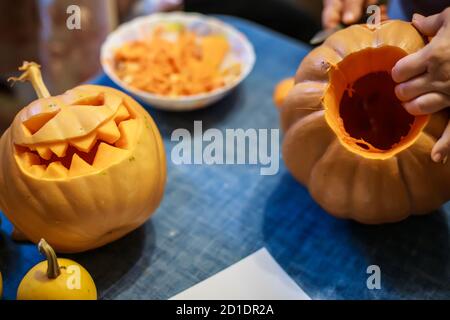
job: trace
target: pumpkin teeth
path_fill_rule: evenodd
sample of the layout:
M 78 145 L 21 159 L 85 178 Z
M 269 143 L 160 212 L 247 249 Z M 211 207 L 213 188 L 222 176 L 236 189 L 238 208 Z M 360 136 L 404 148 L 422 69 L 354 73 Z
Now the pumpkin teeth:
M 80 151 L 88 153 L 92 148 L 95 144 L 97 140 L 96 132 L 94 132 L 86 136 L 70 140 L 69 143 L 73 146 Z
M 20 158 L 24 164 L 25 166 L 30 167 L 34 165 L 39 165 L 40 163 L 40 161 L 39 156 L 33 153 L 29 152 L 24 152 L 20 154 Z
M 39 146 L 37 146 L 36 149 L 40 157 L 46 160 L 50 160 L 52 156 L 52 152 L 49 147 Z
M 97 168 L 104 168 L 108 166 L 108 165 L 111 161 L 111 159 L 114 159 L 125 156 L 127 153 L 127 151 L 110 145 L 103 142 L 99 144 L 97 152 L 94 159 L 93 166 Z
M 61 143 L 57 143 L 51 144 L 49 146 L 50 150 L 58 157 L 61 158 L 65 156 L 68 148 L 68 143 L 64 142 L 59 142 Z
M 75 153 L 72 158 L 72 159 L 69 171 L 69 177 L 74 177 L 72 176 L 87 174 L 95 170 L 94 169 L 94 168 L 85 161 L 79 156 Z
M 66 177 L 68 173 L 68 169 L 62 165 L 63 164 L 59 161 L 54 161 L 56 162 L 51 162 L 47 167 L 43 176 L 43 177 L 48 178 L 61 178 Z
M 36 176 L 39 177 L 43 176 L 46 170 L 46 166 L 44 165 L 32 165 L 30 168 L 30 172 L 31 174 Z
M 115 146 L 121 148 L 128 149 L 129 147 L 129 143 L 130 141 L 134 141 L 135 136 L 137 132 L 138 123 L 136 119 L 129 119 L 131 120 L 123 121 L 119 124 L 120 138 L 116 143 Z
M 115 143 L 121 136 L 121 134 L 119 130 L 115 121 L 114 120 L 110 120 L 104 124 L 100 127 L 98 128 L 97 133 L 97 138 L 111 144 Z
M 121 104 L 118 109 L 115 115 L 114 116 L 115 123 L 118 124 L 121 122 L 130 118 L 130 114 L 127 108 L 122 104 Z

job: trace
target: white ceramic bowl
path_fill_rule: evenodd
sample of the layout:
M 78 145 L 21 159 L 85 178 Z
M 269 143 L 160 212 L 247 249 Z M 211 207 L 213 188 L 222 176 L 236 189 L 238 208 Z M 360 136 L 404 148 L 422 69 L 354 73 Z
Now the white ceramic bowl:
M 173 13 L 158 13 L 143 17 L 137 18 L 120 26 L 108 36 L 101 48 L 101 62 L 104 72 L 119 86 L 152 106 L 156 108 L 173 111 L 184 111 L 198 109 L 208 106 L 222 98 L 248 76 L 254 66 L 255 60 L 255 54 L 252 45 L 244 35 L 231 26 L 217 19 L 200 14 L 192 13 L 175 12 Z M 220 34 L 226 36 L 230 44 L 230 50 L 224 60 L 222 67 L 225 68 L 232 63 L 239 62 L 241 65 L 241 73 L 235 80 L 223 87 L 214 90 L 210 92 L 188 96 L 171 97 L 149 93 L 132 87 L 121 80 L 115 73 L 113 65 L 114 53 L 117 48 L 122 46 L 124 43 L 148 37 L 154 28 L 163 23 L 175 23 L 184 25 L 185 27 L 199 35 L 216 34 Z

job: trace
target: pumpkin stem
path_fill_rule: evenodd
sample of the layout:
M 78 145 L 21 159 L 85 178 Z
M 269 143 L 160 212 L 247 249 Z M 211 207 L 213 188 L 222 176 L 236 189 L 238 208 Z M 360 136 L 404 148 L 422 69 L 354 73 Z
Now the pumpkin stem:
M 24 61 L 22 66 L 18 68 L 20 71 L 24 71 L 20 77 L 11 77 L 7 80 L 13 82 L 13 84 L 18 81 L 24 82 L 25 81 L 30 81 L 35 91 L 39 98 L 46 98 L 51 96 L 43 81 L 42 76 L 40 70 L 40 65 L 34 62 L 30 62 Z
M 47 272 L 47 277 L 50 279 L 56 279 L 61 273 L 56 254 L 52 247 L 47 243 L 45 239 L 41 239 L 38 244 L 38 249 L 40 253 L 46 256 L 47 261 L 48 265 Z

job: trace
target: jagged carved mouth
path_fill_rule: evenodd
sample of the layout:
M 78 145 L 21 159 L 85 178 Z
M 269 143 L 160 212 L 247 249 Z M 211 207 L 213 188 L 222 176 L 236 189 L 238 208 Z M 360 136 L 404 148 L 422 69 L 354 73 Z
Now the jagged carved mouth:
M 103 169 L 120 160 L 127 156 L 137 133 L 137 120 L 131 111 L 123 103 L 112 118 L 108 120 L 95 130 L 87 135 L 69 140 L 35 145 L 15 145 L 15 152 L 16 158 L 26 172 L 38 178 L 57 179 L 72 177 L 89 174 Z

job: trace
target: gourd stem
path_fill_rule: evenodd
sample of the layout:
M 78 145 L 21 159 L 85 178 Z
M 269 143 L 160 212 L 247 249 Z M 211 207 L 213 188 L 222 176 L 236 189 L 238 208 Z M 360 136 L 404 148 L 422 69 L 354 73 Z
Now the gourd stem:
M 20 71 L 24 71 L 20 77 L 12 77 L 7 80 L 14 82 L 12 83 L 19 81 L 23 82 L 24 81 L 30 81 L 36 93 L 39 98 L 46 98 L 51 96 L 43 81 L 42 76 L 40 70 L 40 65 L 34 62 L 30 62 L 24 61 L 22 66 L 18 68 Z
M 61 273 L 56 254 L 52 247 L 44 240 L 46 239 L 41 239 L 38 244 L 38 248 L 40 253 L 46 256 L 47 261 L 48 265 L 47 271 L 47 275 L 49 279 L 56 279 Z

